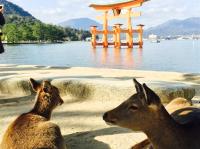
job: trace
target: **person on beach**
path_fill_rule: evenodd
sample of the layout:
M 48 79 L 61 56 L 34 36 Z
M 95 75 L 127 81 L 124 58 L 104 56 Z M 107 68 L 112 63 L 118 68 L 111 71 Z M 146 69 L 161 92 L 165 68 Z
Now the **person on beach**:
M 1 55 L 4 51 L 4 48 L 2 43 L 1 38 L 3 34 L 1 29 L 2 27 L 5 23 L 5 19 L 3 15 L 3 5 L 0 5 L 0 53 Z

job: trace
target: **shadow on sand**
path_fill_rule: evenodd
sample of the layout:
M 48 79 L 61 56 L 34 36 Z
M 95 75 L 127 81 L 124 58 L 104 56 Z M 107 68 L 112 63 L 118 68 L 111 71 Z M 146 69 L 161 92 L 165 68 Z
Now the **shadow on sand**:
M 130 133 L 130 131 L 126 129 L 115 127 L 110 127 L 112 128 L 107 128 L 91 131 L 82 132 L 78 132 L 73 134 L 67 135 L 64 136 L 65 142 L 68 149 L 111 149 L 111 147 L 107 144 L 105 143 L 95 139 L 95 137 L 100 136 L 108 135 L 119 134 L 126 133 Z

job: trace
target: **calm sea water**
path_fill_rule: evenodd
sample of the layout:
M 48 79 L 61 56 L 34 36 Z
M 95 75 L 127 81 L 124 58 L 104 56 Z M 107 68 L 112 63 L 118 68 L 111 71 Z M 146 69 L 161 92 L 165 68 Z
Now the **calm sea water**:
M 200 40 L 188 40 L 178 41 L 174 40 L 172 41 L 161 41 L 161 43 L 152 43 L 148 41 L 145 41 L 143 49 L 134 48 L 130 49 L 125 48 L 119 49 L 110 48 L 106 49 L 100 48 L 92 49 L 89 42 L 70 42 L 62 44 L 37 44 L 17 45 L 13 46 L 9 45 L 5 45 L 6 52 L 2 55 L 0 55 L 0 64 L 26 64 L 47 66 L 65 66 L 70 67 L 74 66 L 89 67 L 118 68 L 123 69 L 155 70 L 162 71 L 168 71 L 187 72 L 200 73 Z

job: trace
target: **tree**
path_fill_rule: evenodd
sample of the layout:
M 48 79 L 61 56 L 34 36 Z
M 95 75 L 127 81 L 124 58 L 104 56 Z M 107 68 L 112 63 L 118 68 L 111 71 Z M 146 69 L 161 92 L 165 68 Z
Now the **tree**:
M 20 26 L 19 26 L 18 30 L 21 38 L 20 39 L 24 41 L 30 40 L 34 40 L 34 38 L 32 34 L 32 28 L 29 26 L 25 24 L 24 24 Z
M 81 40 L 86 40 L 87 37 L 91 37 L 91 33 L 88 31 L 83 31 L 81 34 Z
M 39 22 L 37 22 L 32 26 L 33 38 L 39 41 L 41 40 L 45 40 L 44 36 L 45 30 L 45 28 L 43 24 Z
M 49 24 L 45 24 L 37 20 L 32 19 L 28 17 L 22 17 L 14 15 L 8 18 L 10 23 L 6 24 L 3 30 L 5 38 L 8 42 L 13 43 L 24 41 L 39 41 L 37 42 L 43 41 L 47 41 L 54 42 L 68 40 L 73 41 L 84 40 L 88 37 L 92 37 L 89 31 L 86 31 L 69 28 L 65 28 L 58 26 Z
M 17 28 L 17 25 L 15 24 L 6 24 L 3 31 L 6 33 L 7 41 L 11 43 L 16 43 L 20 41 L 20 36 L 19 32 Z

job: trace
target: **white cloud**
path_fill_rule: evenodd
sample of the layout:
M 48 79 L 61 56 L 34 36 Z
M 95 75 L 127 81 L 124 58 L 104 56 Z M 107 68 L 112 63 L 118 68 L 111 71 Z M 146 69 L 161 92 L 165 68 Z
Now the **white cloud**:
M 36 0 L 9 0 L 21 6 L 26 10 L 27 10 L 39 19 L 45 22 L 52 23 L 57 23 L 73 18 L 87 17 L 95 19 L 95 16 L 100 15 L 100 13 L 87 6 L 92 3 L 100 3 L 104 4 L 107 3 L 120 2 L 125 0 L 75 0 L 71 1 L 67 0 L 50 0 L 46 1 Z M 146 2 L 142 7 L 135 9 L 138 11 L 142 11 L 142 16 L 138 18 L 133 21 L 134 24 L 141 23 L 145 24 L 149 27 L 167 21 L 167 20 L 176 18 L 177 19 L 182 19 L 190 17 L 195 17 L 200 16 L 199 14 L 200 6 L 199 0 L 192 0 L 188 1 L 184 0 L 176 0 L 178 1 L 172 0 L 153 0 Z

